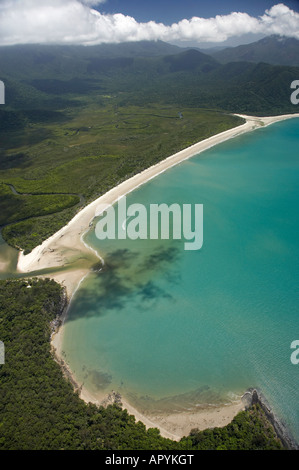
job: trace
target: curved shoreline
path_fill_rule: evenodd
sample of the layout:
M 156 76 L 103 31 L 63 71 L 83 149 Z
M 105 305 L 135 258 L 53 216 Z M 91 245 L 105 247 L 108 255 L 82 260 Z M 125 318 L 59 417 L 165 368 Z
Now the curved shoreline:
M 25 255 L 20 251 L 17 267 L 17 271 L 24 273 L 48 269 L 53 269 L 69 264 L 69 258 L 75 253 L 96 252 L 83 241 L 83 237 L 88 230 L 90 224 L 97 214 L 96 212 L 99 205 L 107 206 L 112 205 L 121 197 L 133 191 L 170 168 L 218 144 L 259 128 L 268 126 L 273 123 L 292 118 L 299 118 L 299 113 L 285 115 L 266 117 L 260 117 L 235 114 L 237 116 L 241 117 L 247 121 L 245 123 L 205 139 L 170 156 L 119 184 L 86 206 L 74 216 L 72 220 L 60 230 L 46 240 L 40 245 L 34 248 L 31 253 Z M 68 283 L 66 285 L 69 296 L 75 288 Z M 101 259 L 100 255 L 96 253 L 97 257 Z M 57 276 L 53 275 L 54 280 Z
M 76 377 L 63 357 L 61 346 L 61 337 L 63 330 L 63 323 L 62 326 L 58 327 L 58 331 L 53 333 L 51 342 L 52 352 L 57 363 L 60 365 L 65 376 L 72 384 L 75 391 L 79 393 L 79 397 L 86 403 L 91 403 L 96 405 L 105 407 L 112 404 L 120 404 L 129 414 L 135 416 L 136 422 L 140 421 L 145 425 L 146 429 L 153 428 L 158 428 L 162 437 L 177 441 L 183 437 L 189 435 L 192 429 L 196 428 L 201 431 L 210 428 L 227 426 L 239 412 L 245 410 L 247 402 L 244 398 L 245 394 L 237 398 L 234 402 L 217 405 L 205 405 L 197 410 L 189 411 L 167 412 L 145 412 L 136 408 L 125 398 L 117 391 L 111 390 L 108 392 L 93 394 L 82 384 L 78 382 Z M 65 320 L 69 306 L 68 304 L 63 314 Z
M 31 272 L 49 268 L 54 269 L 69 264 L 69 259 L 76 255 L 85 253 L 90 255 L 91 249 L 100 260 L 101 256 L 84 242 L 83 237 L 88 230 L 90 222 L 94 219 L 98 205 L 102 204 L 107 206 L 115 203 L 119 197 L 123 196 L 134 190 L 170 168 L 222 142 L 259 128 L 290 118 L 299 117 L 299 113 L 272 117 L 261 117 L 238 115 L 246 120 L 244 124 L 215 135 L 189 147 L 171 156 L 125 181 L 103 195 L 81 210 L 67 225 L 36 248 L 27 256 L 20 252 L 17 269 L 21 272 Z M 174 439 L 179 439 L 188 433 L 194 427 L 201 429 L 223 426 L 229 423 L 239 411 L 246 408 L 241 399 L 237 404 L 201 410 L 197 412 L 183 412 L 170 415 L 149 417 L 142 414 L 128 403 L 122 400 L 123 407 L 138 420 L 142 421 L 147 427 L 159 427 L 162 436 Z M 65 286 L 69 300 L 75 292 L 83 278 L 89 273 L 87 268 L 47 275 Z M 80 389 L 80 396 L 84 401 L 98 404 L 109 403 L 110 398 L 106 396 L 94 396 L 81 385 Z M 53 335 L 52 344 L 59 363 L 62 359 L 61 348 L 64 326 L 62 324 L 57 333 Z M 69 369 L 69 374 L 75 383 L 76 379 Z M 65 310 L 63 324 L 68 310 Z

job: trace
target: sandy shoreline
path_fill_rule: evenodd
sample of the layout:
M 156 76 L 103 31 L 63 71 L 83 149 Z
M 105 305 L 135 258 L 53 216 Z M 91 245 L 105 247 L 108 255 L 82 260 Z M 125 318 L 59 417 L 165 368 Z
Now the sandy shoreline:
M 254 117 L 242 115 L 237 115 L 247 120 L 244 124 L 211 137 L 193 145 L 171 156 L 120 184 L 84 208 L 63 228 L 27 255 L 20 253 L 17 267 L 19 272 L 32 272 L 50 268 L 54 269 L 63 266 L 70 265 L 70 270 L 47 275 L 66 287 L 69 301 L 83 277 L 89 273 L 89 267 L 71 270 L 72 259 L 80 256 L 89 258 L 91 267 L 91 249 L 84 243 L 82 238 L 88 229 L 91 222 L 95 216 L 98 204 L 109 205 L 115 203 L 119 197 L 123 196 L 175 165 L 220 143 L 258 128 L 266 126 L 279 121 L 299 116 L 299 114 L 293 114 L 271 117 Z M 177 439 L 189 433 L 192 428 L 203 429 L 218 426 L 223 426 L 229 423 L 237 413 L 245 407 L 240 397 L 239 402 L 220 407 L 215 407 L 192 412 L 186 412 L 156 415 L 144 415 L 122 399 L 123 408 L 127 410 L 148 427 L 159 427 L 162 436 Z M 94 397 L 83 386 L 80 390 L 80 396 L 84 401 L 99 404 L 107 402 L 107 395 Z M 61 361 L 61 347 L 64 327 L 63 323 L 57 333 L 53 336 L 52 343 L 57 359 Z M 94 251 L 93 256 L 95 261 L 97 255 Z
M 76 254 L 91 254 L 91 249 L 83 242 L 82 238 L 88 229 L 90 224 L 95 216 L 98 205 L 112 205 L 121 197 L 131 192 L 135 189 L 172 167 L 218 144 L 258 128 L 263 127 L 279 121 L 295 117 L 299 117 L 299 113 L 295 114 L 267 117 L 260 117 L 241 115 L 236 115 L 245 119 L 246 123 L 210 137 L 191 146 L 169 157 L 141 172 L 121 183 L 79 211 L 69 223 L 34 249 L 27 256 L 20 252 L 17 267 L 18 272 L 32 272 L 50 268 L 54 270 L 54 268 L 69 265 Z M 63 280 L 68 292 L 68 296 L 71 296 L 77 283 L 83 276 L 75 268 L 72 272 L 68 271 L 65 273 L 64 280 L 61 274 L 50 276 L 55 279 L 59 277 L 59 283 Z M 101 257 L 93 251 L 95 259 Z M 76 281 L 70 281 L 71 277 Z
M 98 406 L 105 406 L 118 402 L 117 398 L 120 397 L 122 408 L 127 410 L 129 414 L 134 416 L 136 421 L 140 421 L 148 428 L 158 428 L 162 437 L 178 441 L 183 437 L 188 435 L 192 429 L 196 428 L 200 430 L 217 427 L 222 427 L 230 423 L 239 412 L 245 409 L 246 401 L 241 396 L 235 398 L 234 402 L 223 405 L 204 407 L 197 410 L 176 412 L 146 412 L 138 410 L 133 406 L 122 396 L 117 391 L 113 391 L 93 394 L 80 383 L 78 381 L 63 358 L 63 353 L 61 349 L 64 325 L 62 324 L 58 331 L 52 335 L 52 339 L 51 344 L 53 353 L 57 361 L 61 366 L 65 376 L 72 382 L 75 390 L 79 392 L 80 398 L 87 403 L 92 403 Z M 67 309 L 63 316 L 67 316 Z
M 22 251 L 19 255 L 17 270 L 20 272 L 32 272 L 50 268 L 54 270 L 54 268 L 69 265 L 75 256 L 81 254 L 86 254 L 91 255 L 91 249 L 83 242 L 82 238 L 88 229 L 90 224 L 95 216 L 98 205 L 112 205 L 121 197 L 127 194 L 172 167 L 218 144 L 251 131 L 260 127 L 264 127 L 276 122 L 295 117 L 299 117 L 299 113 L 279 116 L 263 117 L 249 116 L 238 114 L 236 115 L 246 119 L 246 123 L 215 135 L 199 142 L 167 158 L 123 182 L 100 197 L 78 212 L 72 220 L 60 230 L 46 240 L 40 245 L 33 249 L 31 253 L 24 255 Z M 66 286 L 69 298 L 71 296 L 77 284 L 82 277 L 82 270 L 75 269 L 72 271 L 66 271 L 64 278 L 61 273 L 51 275 L 52 278 L 57 279 Z M 93 250 L 95 260 L 97 255 Z M 84 272 L 88 272 L 87 268 Z

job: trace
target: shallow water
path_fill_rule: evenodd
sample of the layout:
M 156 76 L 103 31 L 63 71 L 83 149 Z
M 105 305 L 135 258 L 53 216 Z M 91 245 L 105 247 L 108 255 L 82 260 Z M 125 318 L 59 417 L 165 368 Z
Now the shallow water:
M 117 389 L 140 409 L 192 409 L 208 403 L 213 404 L 230 402 L 251 386 L 260 387 L 277 413 L 287 423 L 298 440 L 299 436 L 299 367 L 290 363 L 291 342 L 299 338 L 298 306 L 299 230 L 298 206 L 299 198 L 299 119 L 294 119 L 272 125 L 221 144 L 169 170 L 130 194 L 127 199 L 128 204 L 135 202 L 145 204 L 155 203 L 204 204 L 204 245 L 200 251 L 185 251 L 182 241 L 154 241 L 138 240 L 98 241 L 92 229 L 85 240 L 100 252 L 105 261 L 105 268 L 89 276 L 81 285 L 72 302 L 66 325 L 63 346 L 65 356 L 80 383 L 84 383 L 93 393 Z

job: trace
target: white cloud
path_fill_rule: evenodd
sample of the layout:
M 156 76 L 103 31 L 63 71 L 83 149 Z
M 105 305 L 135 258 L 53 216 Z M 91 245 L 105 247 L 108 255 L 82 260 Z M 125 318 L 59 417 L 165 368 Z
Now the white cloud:
M 169 26 L 152 21 L 145 23 L 139 23 L 134 18 L 120 13 L 111 15 L 100 13 L 91 7 L 106 2 L 104 0 L 3 0 L 0 4 L 0 45 L 8 45 L 24 43 L 82 44 L 86 45 L 115 42 L 146 40 L 182 41 L 219 42 L 248 33 L 261 34 L 277 34 L 299 38 L 299 14 L 283 4 L 278 4 L 274 6 L 258 18 L 252 17 L 246 13 L 234 12 L 228 15 L 219 15 L 208 19 L 196 17 L 185 19 Z
M 269 31 L 272 34 L 277 34 L 284 35 L 292 37 L 299 39 L 299 13 L 292 10 L 283 4 L 278 4 L 274 6 L 269 10 L 266 10 L 265 14 L 261 18 L 261 25 L 263 28 L 263 32 Z

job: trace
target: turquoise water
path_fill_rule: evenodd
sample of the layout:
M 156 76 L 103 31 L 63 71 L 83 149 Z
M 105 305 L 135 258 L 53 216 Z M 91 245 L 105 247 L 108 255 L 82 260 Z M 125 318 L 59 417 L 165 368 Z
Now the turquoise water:
M 298 211 L 299 193 L 299 119 L 294 119 L 272 125 L 221 144 L 167 171 L 129 195 L 126 203 L 204 204 L 204 245 L 200 251 L 185 251 L 182 241 L 138 240 L 98 241 L 92 228 L 86 237 L 86 242 L 95 247 L 105 260 L 105 268 L 92 274 L 83 281 L 71 304 L 66 325 L 63 346 L 65 356 L 80 383 L 84 383 L 93 393 L 117 389 L 141 409 L 193 409 L 200 405 L 231 402 L 249 387 L 260 387 L 277 413 L 289 426 L 295 437 L 299 439 L 299 367 L 290 363 L 291 342 L 299 338 L 299 316 L 298 289 L 299 247 L 298 243 L 299 223 Z

